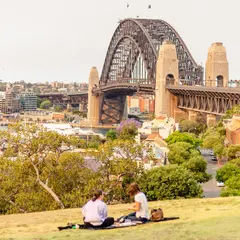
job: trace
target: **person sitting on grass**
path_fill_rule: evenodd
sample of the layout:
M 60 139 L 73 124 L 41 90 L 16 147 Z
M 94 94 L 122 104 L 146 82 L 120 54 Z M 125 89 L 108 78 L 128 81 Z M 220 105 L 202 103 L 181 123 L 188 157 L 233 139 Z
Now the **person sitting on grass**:
M 93 197 L 90 201 L 89 200 L 86 204 L 82 209 L 83 218 L 85 227 L 99 228 L 103 228 L 111 226 L 114 222 L 114 218 L 110 217 L 108 217 L 107 208 L 106 204 L 103 201 L 104 195 L 102 191 L 103 190 L 96 190 Z
M 149 219 L 148 208 L 148 204 L 147 199 L 144 193 L 142 192 L 141 191 L 138 185 L 139 184 L 133 183 L 129 185 L 129 193 L 132 198 L 134 196 L 135 203 L 132 208 L 128 208 L 128 210 L 133 210 L 134 212 L 129 214 L 129 215 L 122 217 L 117 220 L 118 222 L 122 222 L 128 219 L 132 221 L 139 221 L 143 223 L 147 222 Z

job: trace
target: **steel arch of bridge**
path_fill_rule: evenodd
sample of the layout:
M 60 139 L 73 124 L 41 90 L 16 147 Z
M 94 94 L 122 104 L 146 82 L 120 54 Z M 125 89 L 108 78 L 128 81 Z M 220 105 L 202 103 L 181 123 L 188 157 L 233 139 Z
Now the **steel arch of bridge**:
M 133 78 L 133 70 L 140 55 L 143 59 L 142 64 L 146 70 L 145 77 L 141 78 L 155 80 L 156 74 L 156 64 L 158 57 L 158 53 L 160 46 L 166 40 L 170 41 L 176 45 L 178 59 L 179 61 L 179 77 L 183 79 L 202 80 L 203 78 L 203 68 L 196 63 L 186 45 L 175 29 L 169 24 L 163 20 L 137 19 L 127 19 L 122 21 L 121 21 L 114 34 L 111 40 L 106 56 L 100 80 L 100 85 L 106 85 L 110 82 L 116 81 L 117 82 L 122 79 L 129 79 Z

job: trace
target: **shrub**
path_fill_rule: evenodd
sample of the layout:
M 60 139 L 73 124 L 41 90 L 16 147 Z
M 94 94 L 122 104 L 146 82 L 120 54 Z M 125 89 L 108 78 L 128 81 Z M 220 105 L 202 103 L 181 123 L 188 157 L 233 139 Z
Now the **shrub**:
M 139 180 L 139 184 L 143 192 L 145 192 L 147 196 L 148 200 L 152 201 L 157 200 L 172 199 L 201 197 L 203 192 L 201 187 L 194 178 L 193 174 L 188 170 L 181 166 L 173 165 L 161 167 L 151 169 L 141 176 Z
M 121 122 L 119 126 L 118 126 L 116 130 L 117 130 L 118 134 L 120 139 L 127 140 L 131 140 L 135 138 L 135 137 L 138 133 L 138 128 L 142 127 L 141 126 L 141 123 L 134 119 L 128 119 L 126 120 Z
M 240 174 L 240 168 L 234 164 L 232 164 L 231 162 L 227 164 L 217 171 L 216 178 L 216 180 L 220 182 L 224 182 L 224 183 L 229 179 L 232 177 L 237 175 Z

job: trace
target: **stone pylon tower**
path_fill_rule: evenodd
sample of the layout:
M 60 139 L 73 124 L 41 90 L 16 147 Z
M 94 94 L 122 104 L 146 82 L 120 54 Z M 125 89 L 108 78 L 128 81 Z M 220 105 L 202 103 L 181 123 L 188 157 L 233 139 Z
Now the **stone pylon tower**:
M 99 85 L 99 77 L 98 72 L 96 67 L 92 67 L 89 78 L 88 95 L 88 115 L 87 115 L 90 126 L 94 126 L 98 125 L 99 121 L 99 106 L 100 102 L 99 100 L 99 96 L 96 96 L 92 95 L 92 88 L 100 86 Z
M 166 114 L 170 117 L 174 117 L 174 111 L 176 108 L 176 99 L 174 99 L 174 96 L 164 87 L 168 84 L 175 84 L 178 82 L 179 76 L 178 62 L 176 50 L 176 46 L 168 41 L 165 41 L 160 47 L 159 53 L 156 70 L 156 76 L 155 99 L 155 115 L 162 114 L 160 113 Z
M 209 49 L 208 53 L 208 57 L 206 63 L 206 74 L 205 78 L 206 82 L 206 86 L 217 87 L 221 87 L 226 86 L 228 85 L 229 75 L 229 71 L 227 57 L 226 50 L 222 43 L 218 42 L 217 43 L 213 43 Z

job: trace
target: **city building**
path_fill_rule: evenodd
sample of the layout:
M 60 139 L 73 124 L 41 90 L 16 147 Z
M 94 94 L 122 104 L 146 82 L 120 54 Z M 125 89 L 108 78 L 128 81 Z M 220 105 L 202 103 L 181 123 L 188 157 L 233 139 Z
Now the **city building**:
M 19 94 L 19 97 L 22 109 L 25 111 L 35 111 L 37 108 L 37 97 L 36 93 L 30 92 L 26 92 Z
M 153 95 L 145 95 L 141 96 L 128 96 L 127 99 L 128 109 L 128 113 L 134 115 L 134 112 L 136 112 L 136 115 L 140 113 L 154 113 L 155 107 L 155 100 Z
M 240 116 L 238 115 L 234 115 L 230 122 L 226 124 L 226 139 L 229 145 L 230 144 L 235 145 L 240 144 Z
M 19 99 L 17 97 L 16 93 L 14 93 L 12 88 L 10 84 L 7 84 L 5 93 L 1 92 L 0 97 L 0 110 L 1 112 L 6 114 L 17 113 L 20 111 L 20 107 L 21 108 Z
M 156 118 L 151 121 L 144 122 L 141 128 L 138 129 L 138 132 L 142 135 L 148 136 L 152 134 L 152 133 L 154 129 L 154 133 L 156 133 L 160 135 L 162 139 L 166 139 L 175 129 L 175 122 L 173 118 L 168 117 L 165 115 L 158 115 Z

